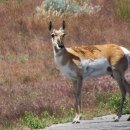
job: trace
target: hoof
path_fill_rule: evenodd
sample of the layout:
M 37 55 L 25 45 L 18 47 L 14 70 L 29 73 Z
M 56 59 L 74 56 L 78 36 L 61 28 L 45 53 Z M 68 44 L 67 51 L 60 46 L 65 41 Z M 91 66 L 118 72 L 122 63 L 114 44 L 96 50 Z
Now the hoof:
M 130 121 L 130 117 L 126 120 L 129 121 Z
M 74 119 L 72 123 L 73 124 L 81 123 L 80 122 L 81 115 L 79 114 L 77 114 Z
M 120 117 L 116 116 L 114 119 L 114 122 L 119 122 Z
M 114 122 L 119 122 L 119 119 L 115 119 Z
M 80 123 L 80 121 L 73 121 L 72 124 L 76 124 Z

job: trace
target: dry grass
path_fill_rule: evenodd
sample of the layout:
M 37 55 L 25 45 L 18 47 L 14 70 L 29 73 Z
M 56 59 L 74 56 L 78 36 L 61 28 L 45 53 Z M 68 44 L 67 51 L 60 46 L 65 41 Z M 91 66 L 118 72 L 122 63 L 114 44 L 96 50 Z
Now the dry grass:
M 52 20 L 57 29 L 61 23 L 62 18 L 56 17 L 41 17 L 39 18 L 35 16 L 35 9 L 43 0 L 30 0 L 24 1 L 19 4 L 14 0 L 7 0 L 9 1 L 0 4 L 0 71 L 0 122 L 3 122 L 8 119 L 11 120 L 17 119 L 22 116 L 25 111 L 33 111 L 37 113 L 47 110 L 51 112 L 51 113 L 56 112 L 60 113 L 60 109 L 73 107 L 73 96 L 72 89 L 69 84 L 61 75 L 57 69 L 56 70 L 53 61 L 53 54 L 51 46 L 49 33 L 47 27 L 48 22 Z M 83 15 L 77 17 L 73 16 L 69 16 L 64 18 L 66 20 L 67 26 L 66 31 L 67 35 L 65 40 L 66 46 L 79 46 L 82 44 L 93 44 L 114 43 L 129 47 L 129 37 L 130 33 L 129 30 L 128 23 L 117 19 L 113 16 L 114 0 L 110 2 L 106 0 L 93 0 L 93 4 L 99 4 L 103 6 L 102 10 L 97 14 L 89 16 Z M 85 83 L 83 90 L 83 108 L 90 107 L 95 107 L 95 101 L 96 93 L 101 91 L 105 92 L 109 92 L 116 91 L 115 85 L 111 79 L 107 77 L 103 78 L 99 78 L 99 80 L 95 79 Z

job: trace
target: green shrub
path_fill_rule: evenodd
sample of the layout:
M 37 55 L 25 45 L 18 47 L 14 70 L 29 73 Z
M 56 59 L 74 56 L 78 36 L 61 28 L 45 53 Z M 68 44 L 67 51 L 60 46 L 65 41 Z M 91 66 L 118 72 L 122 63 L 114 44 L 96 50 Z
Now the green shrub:
M 1 3 L 8 1 L 9 0 L 0 0 L 0 4 Z
M 128 0 L 118 0 L 117 2 L 117 6 L 115 10 L 116 16 L 124 20 L 130 21 L 130 4 Z
M 120 105 L 121 99 L 121 95 L 118 93 L 113 95 L 109 98 L 108 102 L 109 106 L 113 109 L 115 113 L 117 113 Z M 130 114 L 130 106 L 129 108 L 130 104 L 128 100 L 130 99 L 126 98 L 126 100 L 124 104 L 123 110 L 123 114 Z
M 3 3 L 9 1 L 7 0 L 0 0 L 0 3 Z M 15 0 L 19 3 L 20 3 L 24 0 Z
M 29 127 L 29 128 L 36 129 L 43 128 L 44 126 L 44 125 L 41 119 L 35 114 L 31 112 L 25 112 L 25 113 L 21 120 L 22 124 L 23 124 Z
M 17 61 L 18 63 L 25 62 L 29 60 L 29 55 L 27 54 L 20 54 L 19 56 L 18 54 Z
M 55 114 L 51 114 L 47 111 L 45 111 L 39 116 L 37 115 L 32 112 L 25 112 L 25 113 L 21 119 L 21 122 L 22 124 L 27 126 L 32 129 L 37 129 L 44 128 L 53 124 L 61 123 L 66 122 L 72 121 L 72 120 L 74 113 L 74 109 L 67 110 L 65 109 L 60 110 L 63 111 L 58 115 L 54 113 Z

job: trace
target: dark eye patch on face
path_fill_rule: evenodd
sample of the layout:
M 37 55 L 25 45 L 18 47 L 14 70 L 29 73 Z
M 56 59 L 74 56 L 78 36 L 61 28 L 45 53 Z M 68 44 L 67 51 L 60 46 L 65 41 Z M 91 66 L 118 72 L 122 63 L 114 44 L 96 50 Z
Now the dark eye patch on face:
M 54 38 L 55 34 L 54 35 L 52 32 L 51 37 Z

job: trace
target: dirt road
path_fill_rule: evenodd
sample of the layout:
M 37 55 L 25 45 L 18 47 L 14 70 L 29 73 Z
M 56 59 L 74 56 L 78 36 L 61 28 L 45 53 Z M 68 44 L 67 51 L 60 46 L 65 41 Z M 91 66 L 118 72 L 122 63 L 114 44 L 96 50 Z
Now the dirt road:
M 53 125 L 50 127 L 43 129 L 40 130 L 130 130 L 130 122 L 128 121 L 126 121 L 129 116 L 127 115 L 123 115 L 120 120 L 119 122 L 114 122 L 114 118 L 113 120 L 114 115 L 110 115 L 106 116 L 94 118 L 93 120 L 83 120 L 78 124 L 67 123 L 61 124 Z

